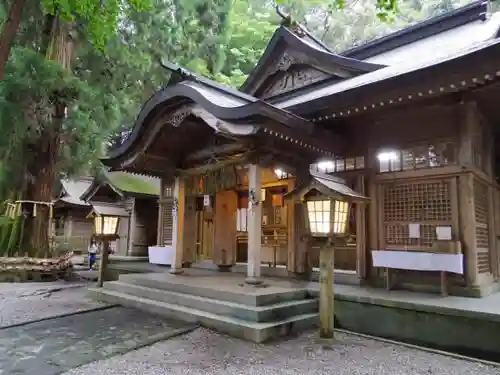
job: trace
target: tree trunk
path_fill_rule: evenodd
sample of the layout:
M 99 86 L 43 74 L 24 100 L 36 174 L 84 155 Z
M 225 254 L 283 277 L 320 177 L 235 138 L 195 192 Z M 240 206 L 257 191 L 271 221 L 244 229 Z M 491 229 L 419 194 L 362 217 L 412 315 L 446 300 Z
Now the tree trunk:
M 53 198 L 53 187 L 55 179 L 55 173 L 57 158 L 59 151 L 59 137 L 56 135 L 51 135 L 52 132 L 43 133 L 39 142 L 39 148 L 32 172 L 33 181 L 30 198 L 36 202 L 51 202 Z M 44 256 L 49 254 L 50 243 L 49 240 L 50 220 L 49 215 L 49 206 L 39 203 L 36 207 L 36 216 L 32 218 L 31 240 L 31 247 L 35 252 L 37 256 Z M 55 119 L 53 121 L 54 125 L 59 120 Z
M 34 201 L 50 203 L 53 199 L 53 188 L 57 171 L 57 165 L 60 149 L 62 127 L 66 113 L 65 92 L 53 92 L 51 102 L 53 106 L 51 123 L 46 125 L 41 133 L 39 141 L 36 147 L 36 158 L 31 172 L 33 177 L 31 196 Z M 57 16 L 48 16 L 49 24 L 45 54 L 45 59 L 59 63 L 65 69 L 71 72 L 71 64 L 74 54 L 74 44 L 71 35 L 71 27 L 60 20 Z M 38 256 L 48 255 L 50 246 L 49 239 L 50 222 L 48 206 L 39 204 L 36 216 L 32 219 L 31 245 Z
M 0 80 L 3 80 L 6 66 L 8 61 L 9 55 L 11 48 L 19 27 L 23 10 L 27 0 L 12 0 L 9 7 L 8 18 L 3 28 L 2 32 L 0 36 Z

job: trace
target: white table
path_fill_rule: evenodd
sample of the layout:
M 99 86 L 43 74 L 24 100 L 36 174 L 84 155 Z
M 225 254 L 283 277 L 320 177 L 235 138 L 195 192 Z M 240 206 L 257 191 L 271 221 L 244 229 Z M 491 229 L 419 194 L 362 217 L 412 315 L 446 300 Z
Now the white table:
M 148 251 L 149 263 L 154 264 L 167 265 L 171 265 L 173 261 L 174 255 L 173 251 L 172 246 L 148 246 Z

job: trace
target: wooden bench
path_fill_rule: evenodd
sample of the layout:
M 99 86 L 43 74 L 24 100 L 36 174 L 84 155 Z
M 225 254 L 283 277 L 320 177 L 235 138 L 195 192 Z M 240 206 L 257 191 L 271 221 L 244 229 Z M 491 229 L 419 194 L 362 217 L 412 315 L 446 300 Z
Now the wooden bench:
M 448 296 L 447 283 L 447 272 L 460 274 L 464 274 L 463 267 L 463 255 L 461 252 L 460 243 L 453 241 L 438 241 L 429 252 L 415 251 L 383 250 L 376 250 L 372 251 L 373 266 L 379 268 L 385 268 L 385 286 L 388 291 L 394 286 L 391 280 L 391 270 L 398 269 L 402 270 L 425 271 L 434 271 L 440 273 L 440 287 L 441 295 Z

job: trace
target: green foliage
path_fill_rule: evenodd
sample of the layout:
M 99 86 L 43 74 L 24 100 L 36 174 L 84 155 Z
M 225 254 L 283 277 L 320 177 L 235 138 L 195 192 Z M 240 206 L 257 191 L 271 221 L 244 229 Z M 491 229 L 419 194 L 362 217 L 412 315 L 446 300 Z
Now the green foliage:
M 61 140 L 60 157 L 57 164 L 58 172 L 65 174 L 77 173 L 86 164 L 95 163 L 102 154 L 99 150 L 102 146 L 102 141 L 109 133 L 110 129 L 105 125 L 119 117 L 117 98 L 82 78 L 65 72 L 57 63 L 45 61 L 41 55 L 31 49 L 17 47 L 13 49 L 4 80 L 0 84 L 0 126 L 3 136 L 0 140 L 0 155 L 7 168 L 6 174 L 16 169 L 23 170 L 22 165 L 32 162 L 32 153 L 26 151 L 35 144 L 39 136 L 46 128 L 51 126 L 52 116 L 50 101 L 54 92 L 60 93 L 68 109 L 67 116 L 64 120 L 60 136 Z M 20 181 L 11 181 L 19 185 Z
M 24 221 L 22 216 L 17 216 L 13 221 L 9 238 L 6 249 L 5 250 L 8 255 L 13 255 L 14 252 L 18 250 L 21 239 L 20 235 L 23 230 L 22 226 L 24 225 Z
M 125 16 L 131 11 L 147 11 L 152 9 L 152 0 L 130 0 L 126 1 L 118 0 L 109 0 L 105 1 L 97 0 L 43 0 L 42 3 L 45 12 L 53 15 L 57 13 L 64 20 L 70 22 L 78 21 L 85 26 L 86 36 L 98 49 L 102 50 L 105 46 L 111 37 L 115 35 L 118 23 L 121 17 Z

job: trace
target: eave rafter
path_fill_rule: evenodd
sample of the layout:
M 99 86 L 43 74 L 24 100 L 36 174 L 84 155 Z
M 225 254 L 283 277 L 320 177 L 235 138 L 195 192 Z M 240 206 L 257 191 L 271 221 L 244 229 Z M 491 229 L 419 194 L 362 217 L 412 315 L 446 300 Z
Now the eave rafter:
M 428 99 L 436 99 L 446 95 L 464 93 L 480 90 L 486 87 L 497 84 L 500 80 L 500 71 L 498 67 L 498 53 L 492 52 L 492 57 L 489 57 L 488 51 L 479 51 L 483 53 L 470 57 L 465 66 L 458 66 L 453 72 L 452 68 L 446 69 L 446 65 L 435 65 L 425 69 L 371 84 L 364 87 L 357 88 L 331 96 L 328 101 L 324 97 L 323 109 L 315 111 L 314 116 L 310 116 L 309 120 L 315 123 L 334 119 L 352 117 L 382 109 L 408 105 Z M 450 61 L 458 65 L 459 59 L 454 59 Z M 474 70 L 467 67 L 478 65 Z

